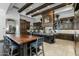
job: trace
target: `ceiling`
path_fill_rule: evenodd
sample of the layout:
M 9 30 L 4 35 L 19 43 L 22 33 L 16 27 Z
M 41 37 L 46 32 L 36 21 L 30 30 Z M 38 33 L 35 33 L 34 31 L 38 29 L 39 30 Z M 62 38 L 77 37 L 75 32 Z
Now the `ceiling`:
M 62 8 L 68 5 L 71 5 L 71 3 L 14 3 L 14 5 L 13 6 L 18 9 L 18 11 L 20 14 L 23 14 L 23 15 L 28 15 L 33 17 L 41 14 L 45 12 L 46 12 L 51 10 L 57 10 L 61 8 Z M 69 8 L 72 9 L 72 8 Z M 72 7 L 72 6 L 71 7 Z

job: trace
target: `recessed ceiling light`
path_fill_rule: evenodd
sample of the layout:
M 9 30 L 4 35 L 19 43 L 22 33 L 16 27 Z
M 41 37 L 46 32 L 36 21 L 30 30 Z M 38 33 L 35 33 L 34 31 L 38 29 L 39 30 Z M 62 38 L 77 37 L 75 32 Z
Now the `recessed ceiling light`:
M 37 12 L 39 12 L 38 10 Z
M 66 6 L 70 6 L 68 3 Z
M 32 8 L 31 6 L 30 8 Z
M 50 7 L 49 5 L 48 7 Z

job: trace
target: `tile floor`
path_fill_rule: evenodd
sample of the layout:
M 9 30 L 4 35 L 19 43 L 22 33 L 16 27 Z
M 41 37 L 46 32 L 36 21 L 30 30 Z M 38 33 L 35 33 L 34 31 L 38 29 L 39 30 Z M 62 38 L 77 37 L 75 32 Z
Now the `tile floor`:
M 48 56 L 75 56 L 75 51 L 74 50 L 75 46 L 73 41 L 64 40 L 60 39 L 55 39 L 55 43 L 53 44 L 44 43 L 45 55 Z M 1 54 L 3 49 L 2 48 L 3 43 L 0 43 L 0 55 L 3 55 Z
M 74 52 L 76 52 L 76 56 L 79 56 L 79 41 L 77 41 L 76 45 L 75 49 L 76 47 L 76 51 Z
M 54 44 L 52 44 L 44 43 L 45 53 L 46 56 L 75 56 L 74 48 L 75 46 L 74 47 L 74 43 L 75 42 L 66 40 L 56 39 Z

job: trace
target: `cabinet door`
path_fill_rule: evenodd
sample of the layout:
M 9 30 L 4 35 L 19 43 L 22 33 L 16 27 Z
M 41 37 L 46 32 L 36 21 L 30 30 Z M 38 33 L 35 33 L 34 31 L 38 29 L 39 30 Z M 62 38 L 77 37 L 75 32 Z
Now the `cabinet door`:
M 30 22 L 24 21 L 26 20 L 21 20 L 20 23 L 20 30 L 21 34 L 26 34 L 28 29 L 30 28 Z

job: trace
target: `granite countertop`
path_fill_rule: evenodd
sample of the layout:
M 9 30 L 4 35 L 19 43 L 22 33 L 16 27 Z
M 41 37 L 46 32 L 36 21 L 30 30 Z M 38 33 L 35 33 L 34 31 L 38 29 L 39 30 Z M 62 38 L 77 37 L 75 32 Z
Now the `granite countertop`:
M 79 30 L 56 30 L 56 34 L 79 34 Z

